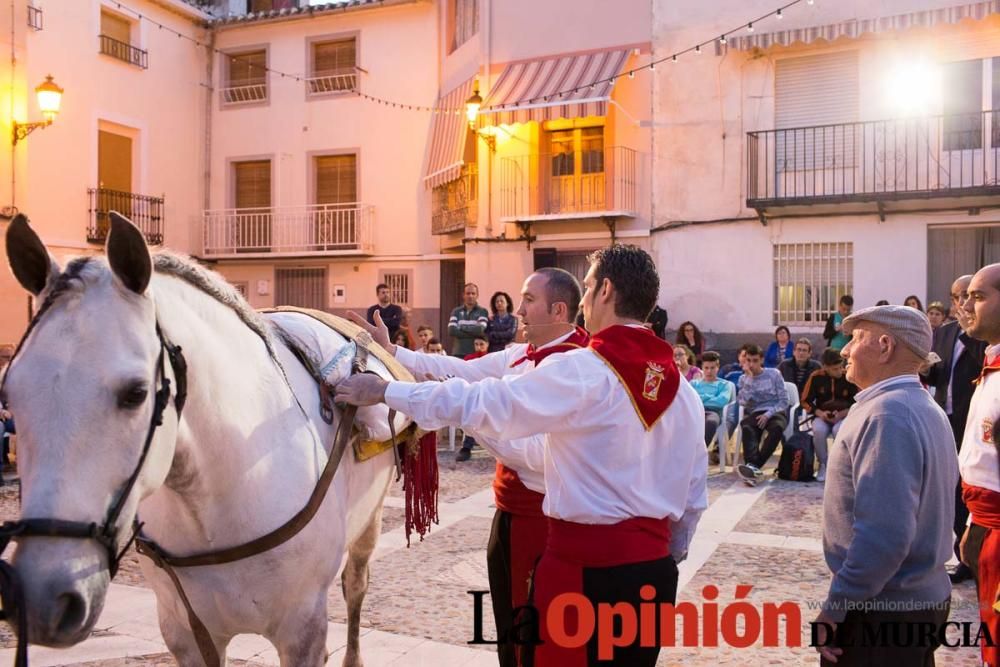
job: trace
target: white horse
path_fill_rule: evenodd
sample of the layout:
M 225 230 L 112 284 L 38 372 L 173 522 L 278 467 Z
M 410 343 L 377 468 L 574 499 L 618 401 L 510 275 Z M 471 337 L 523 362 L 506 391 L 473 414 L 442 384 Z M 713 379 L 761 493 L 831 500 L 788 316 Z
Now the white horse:
M 168 340 L 182 347 L 187 361 L 188 399 L 179 417 L 174 402 L 168 405 L 135 485 L 117 521 L 117 549 L 125 545 L 135 513 L 145 522 L 144 533 L 173 555 L 183 556 L 243 544 L 282 525 L 305 505 L 325 464 L 336 427 L 322 422 L 316 383 L 291 353 L 271 336 L 271 327 L 220 277 L 172 254 L 151 256 L 138 229 L 114 214 L 107 244 L 107 259 L 77 259 L 62 272 L 22 215 L 12 223 L 7 236 L 8 258 L 19 282 L 42 302 L 51 302 L 6 372 L 5 395 L 18 419 L 22 517 L 101 523 L 138 463 L 151 420 L 153 396 L 159 386 L 157 322 Z M 235 563 L 175 569 L 196 614 L 205 625 L 223 665 L 227 643 L 238 633 L 261 634 L 276 646 L 283 667 L 317 666 L 326 663 L 327 593 L 346 552 L 343 582 L 349 625 L 345 666 L 359 667 L 359 618 L 368 579 L 368 561 L 380 532 L 382 502 L 394 471 L 391 452 L 358 464 L 348 448 L 319 512 L 299 535 L 271 550 Z M 110 580 L 108 550 L 95 540 L 32 536 L 19 538 L 13 563 L 24 585 L 30 642 L 50 646 L 72 646 L 88 637 L 101 612 Z M 204 664 L 176 588 L 163 570 L 142 557 L 143 573 L 156 594 L 160 629 L 170 651 L 183 666 Z M 316 336 L 336 336 L 305 316 L 281 315 L 300 319 L 300 331 L 319 326 Z

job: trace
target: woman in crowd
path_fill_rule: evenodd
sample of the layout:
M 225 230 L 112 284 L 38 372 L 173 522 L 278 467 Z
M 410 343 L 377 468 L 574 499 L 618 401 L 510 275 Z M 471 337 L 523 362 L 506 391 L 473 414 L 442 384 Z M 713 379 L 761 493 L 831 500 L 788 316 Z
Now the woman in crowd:
M 679 327 L 676 338 L 676 344 L 684 346 L 695 355 L 697 360 L 704 351 L 704 337 L 698 328 L 690 321 L 686 321 Z
M 934 301 L 928 305 L 926 314 L 934 331 L 945 322 L 947 317 L 947 310 L 944 305 L 944 304 L 938 301 Z
M 674 348 L 674 359 L 680 373 L 684 377 L 689 381 L 703 378 L 703 374 L 700 368 L 695 365 L 696 359 L 692 350 L 682 343 L 678 343 Z
M 786 326 L 782 325 L 775 330 L 775 341 L 768 346 L 765 356 L 764 363 L 765 368 L 776 368 L 782 361 L 793 357 L 794 345 L 792 341 L 789 329 Z
M 916 295 L 909 295 L 904 301 L 903 305 L 914 308 L 924 313 L 924 309 L 920 300 Z
M 513 303 L 510 295 L 504 292 L 498 291 L 493 294 L 490 303 L 492 315 L 488 320 L 486 332 L 489 342 L 488 353 L 501 351 L 514 341 L 517 332 L 518 322 L 516 317 L 513 313 Z

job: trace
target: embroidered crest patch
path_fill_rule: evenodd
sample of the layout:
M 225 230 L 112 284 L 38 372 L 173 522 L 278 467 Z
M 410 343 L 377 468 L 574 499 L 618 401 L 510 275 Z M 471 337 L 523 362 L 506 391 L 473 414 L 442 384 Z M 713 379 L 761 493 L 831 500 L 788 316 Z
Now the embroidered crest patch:
M 647 367 L 643 387 L 643 397 L 652 401 L 656 401 L 660 387 L 664 379 L 663 372 L 665 368 L 652 362 L 647 362 Z
M 994 443 L 994 421 L 988 418 L 983 420 L 982 425 L 982 438 L 984 443 Z

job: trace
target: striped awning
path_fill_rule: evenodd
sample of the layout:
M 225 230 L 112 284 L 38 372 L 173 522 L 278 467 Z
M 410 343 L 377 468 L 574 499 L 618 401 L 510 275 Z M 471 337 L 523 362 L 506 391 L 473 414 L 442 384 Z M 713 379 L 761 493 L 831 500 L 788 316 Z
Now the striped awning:
M 465 145 L 468 131 L 468 120 L 464 110 L 466 102 L 472 94 L 474 78 L 471 78 L 438 99 L 436 109 L 447 110 L 434 113 L 431 127 L 430 148 L 425 183 L 427 187 L 432 188 L 454 180 L 459 177 L 463 165 Z
M 974 3 L 880 17 L 862 18 L 819 26 L 801 27 L 780 31 L 729 37 L 727 45 L 738 50 L 763 49 L 773 46 L 788 46 L 794 43 L 808 44 L 818 40 L 832 41 L 842 37 L 856 38 L 863 35 L 917 28 L 926 28 L 957 23 L 965 19 L 982 19 L 991 14 L 1000 13 L 1000 0 L 988 0 Z M 725 49 L 716 42 L 717 53 Z
M 582 54 L 564 55 L 507 65 L 485 99 L 479 117 L 481 126 L 551 120 L 559 118 L 580 118 L 588 116 L 605 116 L 614 83 L 611 79 L 622 72 L 632 48 L 618 48 Z

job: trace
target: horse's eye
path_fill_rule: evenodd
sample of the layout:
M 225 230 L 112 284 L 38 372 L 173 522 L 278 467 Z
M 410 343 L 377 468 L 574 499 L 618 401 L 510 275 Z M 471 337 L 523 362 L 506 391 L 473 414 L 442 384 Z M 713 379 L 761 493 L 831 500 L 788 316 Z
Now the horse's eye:
M 128 386 L 119 392 L 118 397 L 118 407 L 124 409 L 134 409 L 139 407 L 144 404 L 148 395 L 148 390 L 143 384 L 135 384 Z

